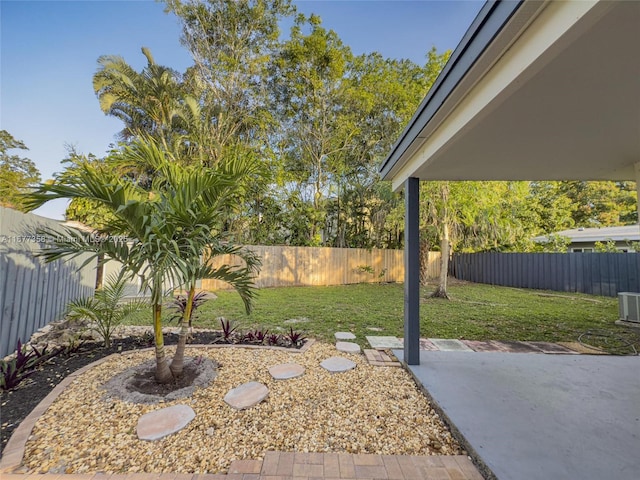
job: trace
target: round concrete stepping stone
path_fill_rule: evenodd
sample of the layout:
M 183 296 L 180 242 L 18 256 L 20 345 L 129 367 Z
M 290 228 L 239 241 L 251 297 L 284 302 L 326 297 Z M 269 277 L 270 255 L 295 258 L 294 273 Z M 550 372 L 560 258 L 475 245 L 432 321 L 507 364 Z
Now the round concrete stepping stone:
M 153 441 L 161 439 L 182 429 L 192 421 L 195 417 L 195 412 L 190 406 L 184 405 L 175 405 L 170 407 L 164 408 L 147 413 L 139 418 L 137 426 L 137 434 L 139 439 L 144 440 Z
M 344 342 L 340 341 L 335 344 L 337 345 L 336 346 L 337 350 L 343 352 L 353 354 L 357 354 L 361 353 L 361 349 L 359 345 L 355 343 L 351 342 Z
M 269 395 L 269 389 L 263 384 L 255 381 L 251 381 L 243 384 L 231 390 L 225 395 L 224 400 L 227 404 L 233 408 L 240 410 L 249 408 L 263 401 Z
M 280 364 L 269 368 L 269 372 L 273 378 L 279 380 L 296 378 L 304 374 L 305 368 L 299 364 L 293 363 L 287 363 L 285 364 Z
M 356 337 L 353 333 L 349 332 L 337 332 L 333 335 L 335 335 L 336 340 L 351 340 L 356 339 Z
M 330 372 L 335 373 L 344 372 L 352 369 L 356 367 L 356 363 L 346 358 L 342 357 L 331 357 L 321 362 L 321 366 Z

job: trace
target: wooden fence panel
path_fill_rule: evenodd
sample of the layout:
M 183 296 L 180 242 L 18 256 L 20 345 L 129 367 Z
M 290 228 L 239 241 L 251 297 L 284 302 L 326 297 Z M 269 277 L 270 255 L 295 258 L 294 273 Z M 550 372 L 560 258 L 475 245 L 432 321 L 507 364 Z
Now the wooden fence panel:
M 26 214 L 0 206 L 0 359 L 14 351 L 18 339 L 26 342 L 36 330 L 59 318 L 68 302 L 82 296 L 91 296 L 94 291 L 96 275 L 95 263 L 79 268 L 88 256 L 82 256 L 68 262 L 58 261 L 48 264 L 36 255 L 42 245 L 37 235 L 37 228 L 46 227 L 59 230 L 63 234 L 60 222 L 31 214 Z
M 270 246 L 246 246 L 262 259 L 262 267 L 255 284 L 259 288 L 289 286 L 334 285 L 381 282 L 404 282 L 404 250 L 360 249 L 312 247 Z M 430 252 L 428 258 L 428 278 L 438 278 L 439 272 L 440 252 Z M 206 290 L 214 290 L 230 288 L 225 282 L 210 279 L 202 281 L 201 287 Z M 239 257 L 222 256 L 213 260 L 213 267 L 225 264 L 242 266 Z
M 453 254 L 450 272 L 455 278 L 472 282 L 514 287 L 585 293 L 612 297 L 623 291 L 640 292 L 640 253 L 510 253 L 485 252 L 470 254 Z

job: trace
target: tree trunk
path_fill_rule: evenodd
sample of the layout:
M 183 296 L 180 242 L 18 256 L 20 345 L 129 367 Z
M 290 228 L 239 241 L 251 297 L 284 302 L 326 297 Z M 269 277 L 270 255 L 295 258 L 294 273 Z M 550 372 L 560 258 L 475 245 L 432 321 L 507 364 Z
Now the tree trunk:
M 195 295 L 195 284 L 190 287 L 188 294 L 187 301 L 181 322 L 181 326 L 180 330 L 175 354 L 169 367 L 173 377 L 177 377 L 182 374 L 184 366 L 184 355 L 188 334 L 188 330 L 191 325 L 190 321 L 193 303 L 193 299 Z
M 430 279 L 429 276 L 429 267 L 430 247 L 428 241 L 422 239 L 420 243 L 420 282 L 421 286 L 425 286 Z
M 449 230 L 447 222 L 444 222 L 443 227 L 443 234 L 441 242 L 441 269 L 438 289 L 430 295 L 431 297 L 449 299 L 447 291 L 448 266 L 449 260 Z
M 104 263 L 104 254 L 100 253 L 98 256 L 97 260 L 96 279 L 95 289 L 97 290 L 102 288 L 103 286 L 104 266 L 103 261 Z
M 164 346 L 164 341 L 162 332 L 161 311 L 161 303 L 157 302 L 153 304 L 153 311 L 155 351 L 156 359 L 156 367 L 155 378 L 158 383 L 169 383 L 173 380 L 173 376 L 169 367 L 166 356 Z

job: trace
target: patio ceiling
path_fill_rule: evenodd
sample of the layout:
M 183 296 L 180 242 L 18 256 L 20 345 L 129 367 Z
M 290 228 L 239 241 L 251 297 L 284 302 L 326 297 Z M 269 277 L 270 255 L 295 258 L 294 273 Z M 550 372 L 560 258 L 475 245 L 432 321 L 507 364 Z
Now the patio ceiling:
M 640 162 L 640 2 L 577 1 L 565 2 L 487 2 L 445 69 L 381 168 L 382 177 L 393 182 L 394 189 L 400 189 L 407 178 L 414 177 L 425 180 L 636 180 L 635 164 Z

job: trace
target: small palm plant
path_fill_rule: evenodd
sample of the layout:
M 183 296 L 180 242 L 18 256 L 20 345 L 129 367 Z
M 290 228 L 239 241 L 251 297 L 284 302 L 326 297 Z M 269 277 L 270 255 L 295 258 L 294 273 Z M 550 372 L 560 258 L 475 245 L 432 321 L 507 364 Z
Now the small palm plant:
M 95 292 L 94 296 L 78 299 L 67 304 L 66 317 L 72 319 L 87 320 L 91 321 L 91 328 L 98 332 L 103 338 L 105 348 L 109 348 L 111 344 L 111 339 L 116 328 L 125 320 L 136 313 L 149 308 L 149 303 L 137 299 L 125 301 L 126 278 L 121 275 L 112 274 L 108 278 L 106 284 Z
M 145 137 L 124 146 L 117 155 L 120 166 L 144 165 L 155 173 L 149 190 L 103 165 L 80 164 L 73 174 L 59 182 L 42 184 L 27 196 L 25 205 L 32 210 L 51 200 L 61 198 L 84 198 L 102 205 L 112 214 L 99 233 L 104 234 L 105 241 L 92 242 L 70 228 L 65 230 L 66 235 L 38 253 L 48 262 L 62 258 L 69 259 L 89 252 L 85 265 L 99 257 L 122 263 L 124 278 L 139 278 L 142 288 L 150 291 L 156 359 L 156 382 L 168 383 L 182 374 L 185 348 L 197 280 L 204 278 L 224 280 L 239 293 L 249 314 L 255 296 L 254 279 L 259 270 L 260 260 L 253 252 L 227 241 L 223 229 L 225 217 L 239 207 L 238 202 L 244 187 L 257 168 L 251 156 L 230 157 L 213 168 L 182 165 L 172 153 L 163 149 L 155 140 Z M 170 367 L 165 351 L 162 330 L 162 302 L 165 282 L 188 291 L 177 347 Z M 217 268 L 212 267 L 210 261 L 214 256 L 232 254 L 243 260 L 236 265 L 223 265 Z M 39 232 L 59 238 L 59 232 L 43 228 Z M 128 237 L 127 241 L 115 239 L 119 235 Z

